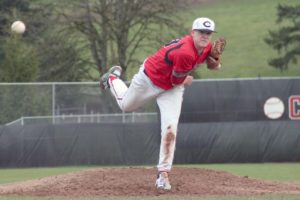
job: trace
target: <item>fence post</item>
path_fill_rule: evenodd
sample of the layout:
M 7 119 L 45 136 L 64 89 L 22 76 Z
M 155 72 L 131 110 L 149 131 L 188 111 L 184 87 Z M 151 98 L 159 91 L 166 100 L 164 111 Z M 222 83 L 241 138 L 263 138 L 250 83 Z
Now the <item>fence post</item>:
M 52 123 L 55 124 L 55 95 L 56 97 L 55 91 L 56 87 L 55 89 L 55 83 L 52 83 Z
M 24 123 L 24 119 L 22 115 L 21 120 L 21 124 L 23 127 Z

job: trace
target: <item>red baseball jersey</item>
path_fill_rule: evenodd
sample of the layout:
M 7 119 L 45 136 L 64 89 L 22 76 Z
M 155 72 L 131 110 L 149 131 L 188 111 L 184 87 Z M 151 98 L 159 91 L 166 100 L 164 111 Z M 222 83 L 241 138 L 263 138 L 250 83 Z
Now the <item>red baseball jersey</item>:
M 192 35 L 189 35 L 179 40 L 174 40 L 167 44 L 163 47 L 158 50 L 155 54 L 147 58 L 144 64 L 146 73 L 149 77 L 152 82 L 157 86 L 163 89 L 168 90 L 172 88 L 176 85 L 181 84 L 185 79 L 188 74 L 199 64 L 204 62 L 208 55 L 212 46 L 211 42 L 205 47 L 201 55 L 198 55 L 198 52 L 194 45 Z

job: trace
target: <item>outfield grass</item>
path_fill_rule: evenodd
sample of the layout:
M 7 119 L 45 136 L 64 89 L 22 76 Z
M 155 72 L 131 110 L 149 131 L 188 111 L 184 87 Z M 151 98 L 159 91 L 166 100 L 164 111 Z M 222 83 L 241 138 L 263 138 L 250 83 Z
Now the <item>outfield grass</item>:
M 42 168 L 25 168 L 5 169 L 0 169 L 0 184 L 9 183 L 27 180 L 43 178 L 44 177 L 72 172 L 80 171 L 81 170 L 89 168 L 87 167 L 57 167 L 51 168 L 46 167 Z
M 281 181 L 295 181 L 300 182 L 300 163 L 266 163 L 264 164 L 217 164 L 199 165 L 195 165 L 198 167 L 211 169 L 215 170 L 219 170 L 226 171 L 239 176 L 247 176 L 258 179 L 270 180 Z

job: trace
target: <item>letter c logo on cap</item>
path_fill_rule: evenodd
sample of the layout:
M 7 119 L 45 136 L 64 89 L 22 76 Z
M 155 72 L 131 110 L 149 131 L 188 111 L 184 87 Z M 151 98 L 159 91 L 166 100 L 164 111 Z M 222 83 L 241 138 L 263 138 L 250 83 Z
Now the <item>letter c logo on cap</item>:
M 211 25 L 212 24 L 208 21 L 204 21 L 206 22 L 203 22 L 203 25 L 206 27 L 210 27 Z

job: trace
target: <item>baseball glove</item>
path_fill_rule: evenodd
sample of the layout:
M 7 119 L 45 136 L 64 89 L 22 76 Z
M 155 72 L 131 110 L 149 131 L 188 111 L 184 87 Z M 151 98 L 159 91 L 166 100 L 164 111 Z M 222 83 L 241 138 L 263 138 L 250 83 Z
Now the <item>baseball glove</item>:
M 210 55 L 211 56 L 216 59 L 220 59 L 219 58 L 223 52 L 225 48 L 226 44 L 226 39 L 224 38 L 218 38 L 217 40 L 213 42 L 211 50 Z

